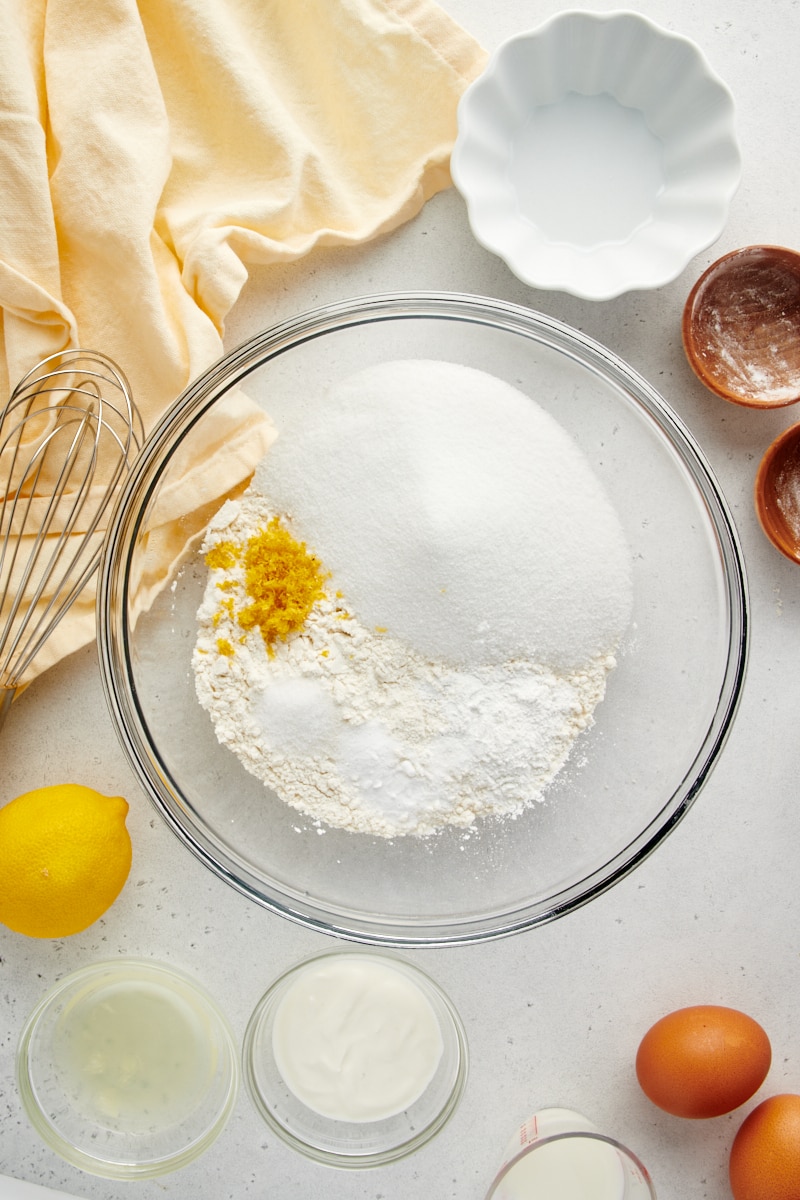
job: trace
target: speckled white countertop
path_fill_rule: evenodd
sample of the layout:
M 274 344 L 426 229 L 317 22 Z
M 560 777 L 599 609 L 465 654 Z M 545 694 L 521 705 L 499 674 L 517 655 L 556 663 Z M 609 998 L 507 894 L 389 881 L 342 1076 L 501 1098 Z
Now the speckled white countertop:
M 680 316 L 688 290 L 707 264 L 727 250 L 758 242 L 800 247 L 800 137 L 796 53 L 800 40 L 800 2 L 786 0 L 755 6 L 750 0 L 645 0 L 636 7 L 659 23 L 695 39 L 734 94 L 745 169 L 723 237 L 665 289 L 596 304 L 527 288 L 472 240 L 462 200 L 453 189 L 431 200 L 416 221 L 364 248 L 320 250 L 303 262 L 255 272 L 229 322 L 227 345 L 306 308 L 364 293 L 410 289 L 472 292 L 528 305 L 576 326 L 623 357 L 661 391 L 694 433 L 721 482 L 741 535 L 751 589 L 752 639 L 748 676 L 738 717 L 719 765 L 686 819 L 648 861 L 617 887 L 579 911 L 534 932 L 485 945 L 411 953 L 448 991 L 467 1025 L 472 1065 L 465 1099 L 437 1141 L 397 1165 L 365 1172 L 341 1172 L 307 1162 L 270 1135 L 243 1092 L 228 1128 L 200 1161 L 157 1181 L 120 1185 L 73 1170 L 42 1144 L 22 1114 L 14 1082 L 14 1052 L 21 1025 L 40 994 L 61 974 L 95 959 L 126 954 L 152 956 L 184 968 L 201 979 L 225 1009 L 238 1036 L 269 981 L 285 966 L 330 943 L 248 902 L 207 871 L 174 837 L 136 784 L 107 716 L 94 649 L 79 653 L 42 678 L 15 703 L 2 734 L 2 801 L 38 785 L 72 778 L 129 799 L 134 859 L 130 882 L 107 916 L 84 933 L 61 942 L 37 942 L 0 931 L 0 1173 L 94 1200 L 241 1200 L 245 1197 L 342 1200 L 481 1200 L 515 1127 L 538 1107 L 555 1104 L 576 1108 L 636 1150 L 651 1170 L 660 1200 L 727 1200 L 727 1151 L 743 1112 L 705 1122 L 684 1122 L 655 1110 L 638 1090 L 633 1073 L 634 1052 L 645 1028 L 662 1013 L 685 1004 L 710 1001 L 742 1008 L 763 1023 L 773 1041 L 773 1067 L 760 1094 L 800 1090 L 800 889 L 797 882 L 800 818 L 797 758 L 800 699 L 800 571 L 771 548 L 757 525 L 750 496 L 758 458 L 776 433 L 800 418 L 800 408 L 755 414 L 711 397 L 693 378 L 681 349 Z M 443 0 L 443 6 L 489 48 L 559 11 L 548 0 Z M 590 10 L 613 10 L 614 3 L 588 2 Z

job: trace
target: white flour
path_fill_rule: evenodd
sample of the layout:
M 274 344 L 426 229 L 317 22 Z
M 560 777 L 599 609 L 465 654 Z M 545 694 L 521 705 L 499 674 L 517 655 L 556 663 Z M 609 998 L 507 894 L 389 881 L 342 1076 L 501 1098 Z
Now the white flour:
M 228 613 L 219 614 L 219 580 L 241 578 L 241 570 L 211 571 L 206 596 L 198 614 L 199 634 L 194 660 L 198 698 L 212 716 L 218 740 L 236 753 L 247 768 L 292 806 L 328 824 L 384 836 L 406 833 L 428 834 L 444 824 L 469 825 L 477 815 L 516 813 L 538 798 L 565 761 L 575 737 L 586 727 L 602 694 L 613 657 L 600 658 L 584 672 L 561 677 L 525 659 L 464 670 L 428 661 L 396 639 L 367 629 L 347 613 L 345 598 L 317 602 L 301 633 L 277 644 L 271 659 L 257 628 L 243 636 Z M 244 541 L 267 522 L 274 513 L 262 498 L 252 495 L 226 505 L 214 521 L 205 545 L 229 540 Z M 220 636 L 236 644 L 233 656 L 221 655 L 215 649 Z
M 335 571 L 299 632 L 276 642 L 270 656 L 258 628 L 242 632 L 235 615 L 247 602 L 241 564 L 212 569 L 198 617 L 199 632 L 193 660 L 198 698 L 211 716 L 219 742 L 233 750 L 245 767 L 290 805 L 325 824 L 380 836 L 427 835 L 445 825 L 468 826 L 479 816 L 517 814 L 536 801 L 565 762 L 578 735 L 592 723 L 630 606 L 629 561 L 614 557 L 623 541 L 607 540 L 599 549 L 611 558 L 615 595 L 583 596 L 591 613 L 563 614 L 567 627 L 573 621 L 577 639 L 593 646 L 559 667 L 519 655 L 498 660 L 494 641 L 472 637 L 463 654 L 438 657 L 426 652 L 426 639 L 414 637 L 421 620 L 429 634 L 426 609 L 403 615 L 407 637 L 358 619 L 350 610 L 346 576 Z M 253 488 L 241 500 L 225 504 L 209 527 L 204 550 L 224 542 L 244 545 L 276 515 L 296 540 L 305 542 L 330 570 L 325 548 L 308 535 L 314 525 L 313 498 L 299 497 L 307 520 L 301 525 Z M 459 596 L 459 619 L 466 628 L 482 631 L 493 601 L 517 594 L 491 560 L 489 572 L 475 578 L 470 597 Z M 314 439 L 315 495 L 336 498 L 343 490 L 326 470 L 351 472 L 344 448 L 351 436 L 346 421 L 327 449 Z M 584 460 L 569 463 L 574 494 L 594 513 L 599 505 L 595 478 L 581 491 L 581 471 L 590 471 Z M 369 478 L 369 495 L 362 506 L 359 555 L 368 543 L 377 479 Z M 275 459 L 275 475 L 257 481 L 264 490 L 274 478 L 279 493 L 304 464 L 292 458 L 288 471 Z M 450 502 L 457 509 L 458 468 L 453 467 L 448 482 Z M 456 553 L 462 532 L 449 520 L 448 542 Z M 402 575 L 404 547 L 394 543 L 393 568 Z M 564 633 L 544 628 L 544 643 L 553 646 Z M 473 469 L 462 488 L 482 489 Z M 388 587 L 385 576 L 371 597 L 373 602 Z M 426 445 L 438 436 L 427 422 Z M 511 631 L 514 608 L 502 616 Z M 409 543 L 404 552 L 416 556 L 417 545 Z M 442 485 L 442 462 L 437 463 L 437 481 Z M 456 573 L 450 594 L 459 595 Z M 555 580 L 561 600 L 563 580 Z M 609 521 L 605 509 L 596 519 Z

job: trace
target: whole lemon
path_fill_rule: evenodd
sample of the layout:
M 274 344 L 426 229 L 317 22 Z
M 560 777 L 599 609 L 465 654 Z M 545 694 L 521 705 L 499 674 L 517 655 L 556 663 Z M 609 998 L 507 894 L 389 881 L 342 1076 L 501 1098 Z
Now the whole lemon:
M 39 788 L 21 795 L 0 809 L 0 921 L 16 932 L 39 938 L 65 937 L 83 930 L 99 918 L 117 898 L 129 874 L 132 855 L 130 838 L 125 823 L 129 804 L 120 796 L 109 797 L 76 783 Z

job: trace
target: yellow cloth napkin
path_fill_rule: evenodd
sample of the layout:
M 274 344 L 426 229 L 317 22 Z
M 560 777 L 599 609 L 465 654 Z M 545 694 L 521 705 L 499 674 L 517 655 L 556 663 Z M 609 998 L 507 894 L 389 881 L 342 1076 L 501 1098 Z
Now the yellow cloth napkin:
M 486 61 L 483 50 L 432 0 L 138 0 L 0 0 L 0 309 L 0 399 L 37 360 L 71 345 L 104 352 L 127 374 L 147 430 L 192 379 L 221 355 L 225 318 L 247 278 L 247 265 L 292 261 L 320 244 L 355 243 L 387 231 L 414 215 L 430 195 L 450 184 L 448 166 L 458 98 Z M 240 393 L 232 399 L 172 496 L 147 594 L 150 599 L 164 583 L 186 540 L 179 524 L 183 515 L 205 509 L 248 475 L 275 435 L 267 418 Z M 93 591 L 89 588 L 56 631 L 26 680 L 94 637 Z

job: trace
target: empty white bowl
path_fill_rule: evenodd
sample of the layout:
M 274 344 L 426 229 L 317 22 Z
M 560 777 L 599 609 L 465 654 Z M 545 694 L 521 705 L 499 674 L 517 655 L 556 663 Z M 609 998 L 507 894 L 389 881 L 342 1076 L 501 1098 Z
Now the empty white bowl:
M 502 258 L 521 281 L 538 288 L 565 291 L 585 299 L 608 300 L 631 290 L 660 287 L 677 277 L 693 257 L 714 242 L 723 230 L 741 172 L 732 97 L 695 44 L 632 12 L 593 13 L 576 11 L 561 13 L 534 30 L 513 37 L 497 49 L 483 74 L 465 91 L 458 109 L 458 133 L 451 164 L 454 182 L 466 201 L 471 228 L 479 243 Z

